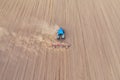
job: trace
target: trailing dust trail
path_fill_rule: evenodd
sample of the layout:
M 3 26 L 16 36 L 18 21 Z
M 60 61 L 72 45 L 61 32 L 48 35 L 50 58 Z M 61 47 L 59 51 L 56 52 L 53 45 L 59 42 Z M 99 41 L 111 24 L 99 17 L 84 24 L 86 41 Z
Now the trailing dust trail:
M 19 46 L 20 46 L 24 48 L 24 49 L 28 49 L 29 47 L 29 50 L 35 49 L 39 49 L 40 46 L 46 48 L 50 48 L 51 43 L 56 41 L 56 32 L 59 27 L 58 25 L 51 25 L 43 21 L 41 21 L 37 20 L 37 21 L 33 19 L 33 21 L 26 21 L 26 22 L 24 21 L 22 22 L 23 24 L 20 29 L 21 32 L 24 33 L 23 35 L 15 33 L 13 34 L 14 38 L 15 41 L 13 42 L 17 43 L 14 45 Z M 33 29 L 33 32 L 28 32 L 31 31 L 32 31 Z M 35 26 L 33 27 L 30 26 Z M 28 30 L 29 28 L 29 31 Z
M 22 32 L 24 28 L 24 32 L 25 30 L 26 32 L 29 26 L 30 31 L 33 30 L 35 31 L 29 33 L 31 34 L 29 35 L 28 34 L 27 32 L 27 36 L 29 36 L 30 36 L 31 35 L 34 39 L 38 41 L 44 45 L 46 44 L 46 48 L 48 44 L 49 46 L 51 43 L 56 41 L 56 33 L 59 28 L 59 26 L 55 24 L 56 25 L 50 24 L 48 24 L 48 23 L 44 21 L 40 21 L 36 19 L 33 19 L 28 21 L 27 19 L 26 23 L 24 20 L 22 27 L 23 27 Z M 25 29 L 24 27 L 26 27 L 26 30 Z
M 47 49 L 51 48 L 51 44 L 54 42 L 56 42 L 56 32 L 59 27 L 58 25 L 51 25 L 44 21 L 40 21 L 36 19 L 31 20 L 33 21 L 29 20 L 25 19 L 27 20 L 24 20 L 21 22 L 22 24 L 19 29 L 19 32 L 21 33 L 19 33 L 15 31 L 14 32 L 9 30 L 10 35 L 8 36 L 10 37 L 8 37 L 4 35 L 8 35 L 8 31 L 1 27 L 0 28 L 0 35 L 1 39 L 3 37 L 6 39 L 10 39 L 11 41 L 10 40 L 10 45 L 13 45 L 17 47 L 21 48 L 25 51 L 30 51 L 28 52 L 38 54 L 40 47 L 44 47 L 42 48 Z M 8 48 L 10 48 L 9 45 Z M 4 41 L 3 39 L 2 41 Z

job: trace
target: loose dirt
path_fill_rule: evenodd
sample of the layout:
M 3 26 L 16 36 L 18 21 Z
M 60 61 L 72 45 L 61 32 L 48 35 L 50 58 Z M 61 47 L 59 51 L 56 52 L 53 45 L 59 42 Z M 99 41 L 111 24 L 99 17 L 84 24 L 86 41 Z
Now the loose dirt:
M 0 80 L 120 80 L 120 0 L 0 0 Z M 65 48 L 52 48 L 50 43 L 60 43 L 56 39 L 56 30 L 60 27 L 58 26 L 62 26 L 65 30 L 66 38 L 64 42 L 70 43 L 71 47 L 67 49 Z

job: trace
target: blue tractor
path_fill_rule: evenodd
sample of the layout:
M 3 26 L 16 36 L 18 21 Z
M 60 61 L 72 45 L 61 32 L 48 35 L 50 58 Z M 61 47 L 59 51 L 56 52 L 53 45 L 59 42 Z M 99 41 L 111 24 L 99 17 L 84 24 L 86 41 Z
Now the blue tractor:
M 64 39 L 65 37 L 65 33 L 62 27 L 60 27 L 57 32 L 57 39 L 59 40 L 60 39 Z

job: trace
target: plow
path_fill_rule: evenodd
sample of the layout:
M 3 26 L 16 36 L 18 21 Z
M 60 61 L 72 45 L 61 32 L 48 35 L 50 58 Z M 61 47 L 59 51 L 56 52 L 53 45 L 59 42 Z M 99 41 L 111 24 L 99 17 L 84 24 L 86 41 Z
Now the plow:
M 55 42 L 57 43 L 53 43 L 50 45 L 54 48 L 69 48 L 71 45 L 69 43 L 61 42 L 63 43 L 59 42 Z

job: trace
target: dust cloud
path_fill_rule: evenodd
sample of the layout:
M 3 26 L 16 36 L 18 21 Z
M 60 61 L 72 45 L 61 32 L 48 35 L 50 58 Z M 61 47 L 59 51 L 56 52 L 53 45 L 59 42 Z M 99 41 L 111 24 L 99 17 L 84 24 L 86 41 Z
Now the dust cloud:
M 39 47 L 37 48 L 42 47 L 48 48 L 53 42 L 56 42 L 56 33 L 59 27 L 57 24 L 49 24 L 45 21 L 42 21 L 35 19 L 28 20 L 30 19 L 26 20 L 28 19 L 22 21 L 22 25 L 20 27 L 19 32 L 20 32 L 22 33 L 13 32 L 15 33 L 11 32 L 14 38 L 14 42 L 16 46 L 20 46 L 26 49 L 29 45 L 30 50 L 34 48 L 32 47 Z M 23 33 L 25 34 L 22 34 Z

